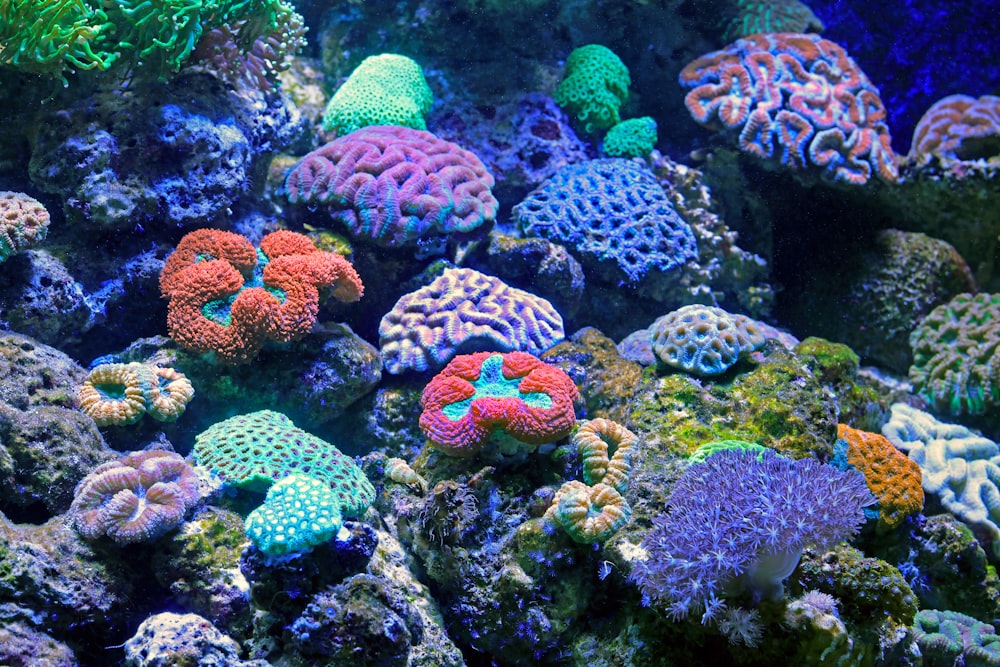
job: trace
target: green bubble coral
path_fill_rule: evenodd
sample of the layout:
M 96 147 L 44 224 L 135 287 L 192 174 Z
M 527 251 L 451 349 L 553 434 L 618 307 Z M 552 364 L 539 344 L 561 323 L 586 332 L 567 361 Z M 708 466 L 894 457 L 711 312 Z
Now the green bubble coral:
M 605 155 L 612 157 L 644 157 L 650 154 L 655 147 L 657 140 L 657 125 L 654 119 L 648 116 L 621 121 L 613 126 L 604 137 L 603 148 Z
M 426 130 L 425 115 L 433 104 L 433 95 L 418 63 L 405 56 L 394 54 L 382 54 L 366 58 L 352 73 L 330 100 L 323 116 L 323 128 L 342 136 L 361 128 L 376 125 L 393 125 Z
M 620 121 L 619 108 L 627 100 L 630 81 L 629 70 L 615 53 L 606 47 L 595 43 L 576 48 L 567 58 L 564 77 L 554 93 L 555 102 L 578 122 L 587 134 L 610 128 Z

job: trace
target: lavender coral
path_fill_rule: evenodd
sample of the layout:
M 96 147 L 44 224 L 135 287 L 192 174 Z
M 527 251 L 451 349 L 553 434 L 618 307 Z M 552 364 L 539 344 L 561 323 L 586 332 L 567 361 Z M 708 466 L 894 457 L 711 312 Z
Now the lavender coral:
M 83 537 L 93 540 L 106 535 L 121 545 L 149 540 L 178 525 L 187 511 L 199 499 L 199 484 L 193 468 L 177 453 L 163 451 L 138 451 L 97 467 L 78 484 L 69 514 L 74 525 Z
M 409 369 L 420 371 L 441 368 L 459 352 L 488 351 L 524 351 L 537 355 L 564 338 L 563 319 L 548 301 L 525 291 L 510 287 L 498 279 L 471 269 L 449 268 L 428 285 L 402 297 L 382 319 L 379 327 L 380 347 L 385 370 L 395 375 Z
M 675 485 L 668 500 L 668 513 L 655 519 L 642 544 L 649 557 L 637 563 L 632 574 L 647 599 L 666 606 L 672 616 L 681 618 L 703 607 L 706 620 L 714 620 L 725 605 L 721 598 L 749 586 L 755 595 L 773 597 L 782 593 L 782 580 L 792 573 L 806 545 L 828 546 L 853 535 L 865 520 L 863 509 L 875 501 L 861 474 L 853 471 L 842 472 L 812 459 L 792 460 L 767 450 L 759 460 L 756 452 L 736 449 L 720 452 L 688 468 Z
M 898 175 L 898 158 L 892 150 L 885 109 L 875 86 L 841 46 L 814 35 L 792 33 L 756 34 L 737 40 L 720 51 L 709 53 L 688 64 L 679 75 L 681 84 L 691 89 L 684 102 L 696 122 L 737 134 L 739 149 L 793 170 L 805 170 L 811 165 L 820 169 L 821 176 L 836 183 L 862 185 L 874 175 L 887 182 L 895 182 Z

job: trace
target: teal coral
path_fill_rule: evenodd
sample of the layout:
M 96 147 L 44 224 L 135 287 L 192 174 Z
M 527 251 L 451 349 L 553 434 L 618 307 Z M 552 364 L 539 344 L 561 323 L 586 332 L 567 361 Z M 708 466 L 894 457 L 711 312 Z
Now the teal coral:
M 342 515 L 337 494 L 323 481 L 302 474 L 292 474 L 275 483 L 268 491 L 263 505 L 252 512 L 246 517 L 245 528 L 247 535 L 260 551 L 272 558 L 300 553 L 331 540 L 342 527 Z
M 650 154 L 656 146 L 657 138 L 657 124 L 653 118 L 646 116 L 622 121 L 610 128 L 603 140 L 603 149 L 605 154 L 610 157 L 644 157 Z
M 285 415 L 267 410 L 239 415 L 215 424 L 196 437 L 193 455 L 198 464 L 219 475 L 226 483 L 253 491 L 264 491 L 275 482 L 296 473 L 305 474 L 326 482 L 337 494 L 340 508 L 346 516 L 355 517 L 363 514 L 374 499 L 374 488 L 358 466 L 331 444 L 298 428 Z
M 554 98 L 557 104 L 582 125 L 586 133 L 607 129 L 620 122 L 619 108 L 627 100 L 630 81 L 629 70 L 615 53 L 606 47 L 595 43 L 575 48 L 567 59 L 564 78 L 555 91 Z
M 883 427 L 882 434 L 921 467 L 923 487 L 926 493 L 937 495 L 945 508 L 967 523 L 984 529 L 992 539 L 994 554 L 1000 554 L 1000 447 L 993 441 L 978 435 L 963 426 L 941 422 L 929 414 L 905 404 L 900 403 L 892 406 L 891 419 Z
M 981 293 L 976 295 L 961 294 L 930 312 L 911 334 L 910 339 L 914 359 L 909 374 L 915 390 L 937 410 L 946 411 L 955 416 L 966 415 L 978 415 L 1000 408 L 1000 294 Z
M 924 667 L 949 667 L 956 665 L 983 667 L 1000 665 L 1000 638 L 993 626 L 966 615 L 954 611 L 922 610 L 916 616 L 914 622 L 914 636 L 924 658 Z
M 422 130 L 427 130 L 424 118 L 433 104 L 433 95 L 418 63 L 405 56 L 394 54 L 381 54 L 366 58 L 352 73 L 330 100 L 323 117 L 323 128 L 342 136 L 363 127 L 375 125 L 397 125 Z

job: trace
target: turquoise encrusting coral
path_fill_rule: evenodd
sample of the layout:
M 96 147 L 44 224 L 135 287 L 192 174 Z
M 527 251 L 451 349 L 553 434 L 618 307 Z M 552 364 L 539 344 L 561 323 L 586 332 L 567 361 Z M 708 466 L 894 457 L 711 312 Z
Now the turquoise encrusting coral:
M 989 2 L 810 0 L 456 0 L 0 0 L 0 665 L 291 667 L 774 667 L 946 667 L 1000 664 L 1000 111 L 999 14 Z

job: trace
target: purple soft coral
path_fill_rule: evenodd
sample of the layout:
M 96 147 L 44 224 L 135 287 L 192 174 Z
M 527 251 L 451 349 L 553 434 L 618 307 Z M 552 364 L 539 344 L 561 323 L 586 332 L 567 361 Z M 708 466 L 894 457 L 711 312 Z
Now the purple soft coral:
M 654 519 L 655 526 L 642 541 L 649 558 L 636 564 L 633 577 L 647 599 L 664 604 L 672 616 L 681 618 L 702 605 L 709 621 L 724 608 L 722 597 L 748 587 L 759 597 L 781 596 L 781 583 L 797 565 L 802 549 L 809 544 L 824 547 L 853 535 L 865 520 L 862 509 L 875 501 L 862 476 L 854 471 L 842 472 L 812 459 L 792 460 L 767 450 L 759 461 L 755 452 L 731 450 L 712 455 L 703 463 L 692 465 L 676 483 L 668 501 L 668 514 Z

